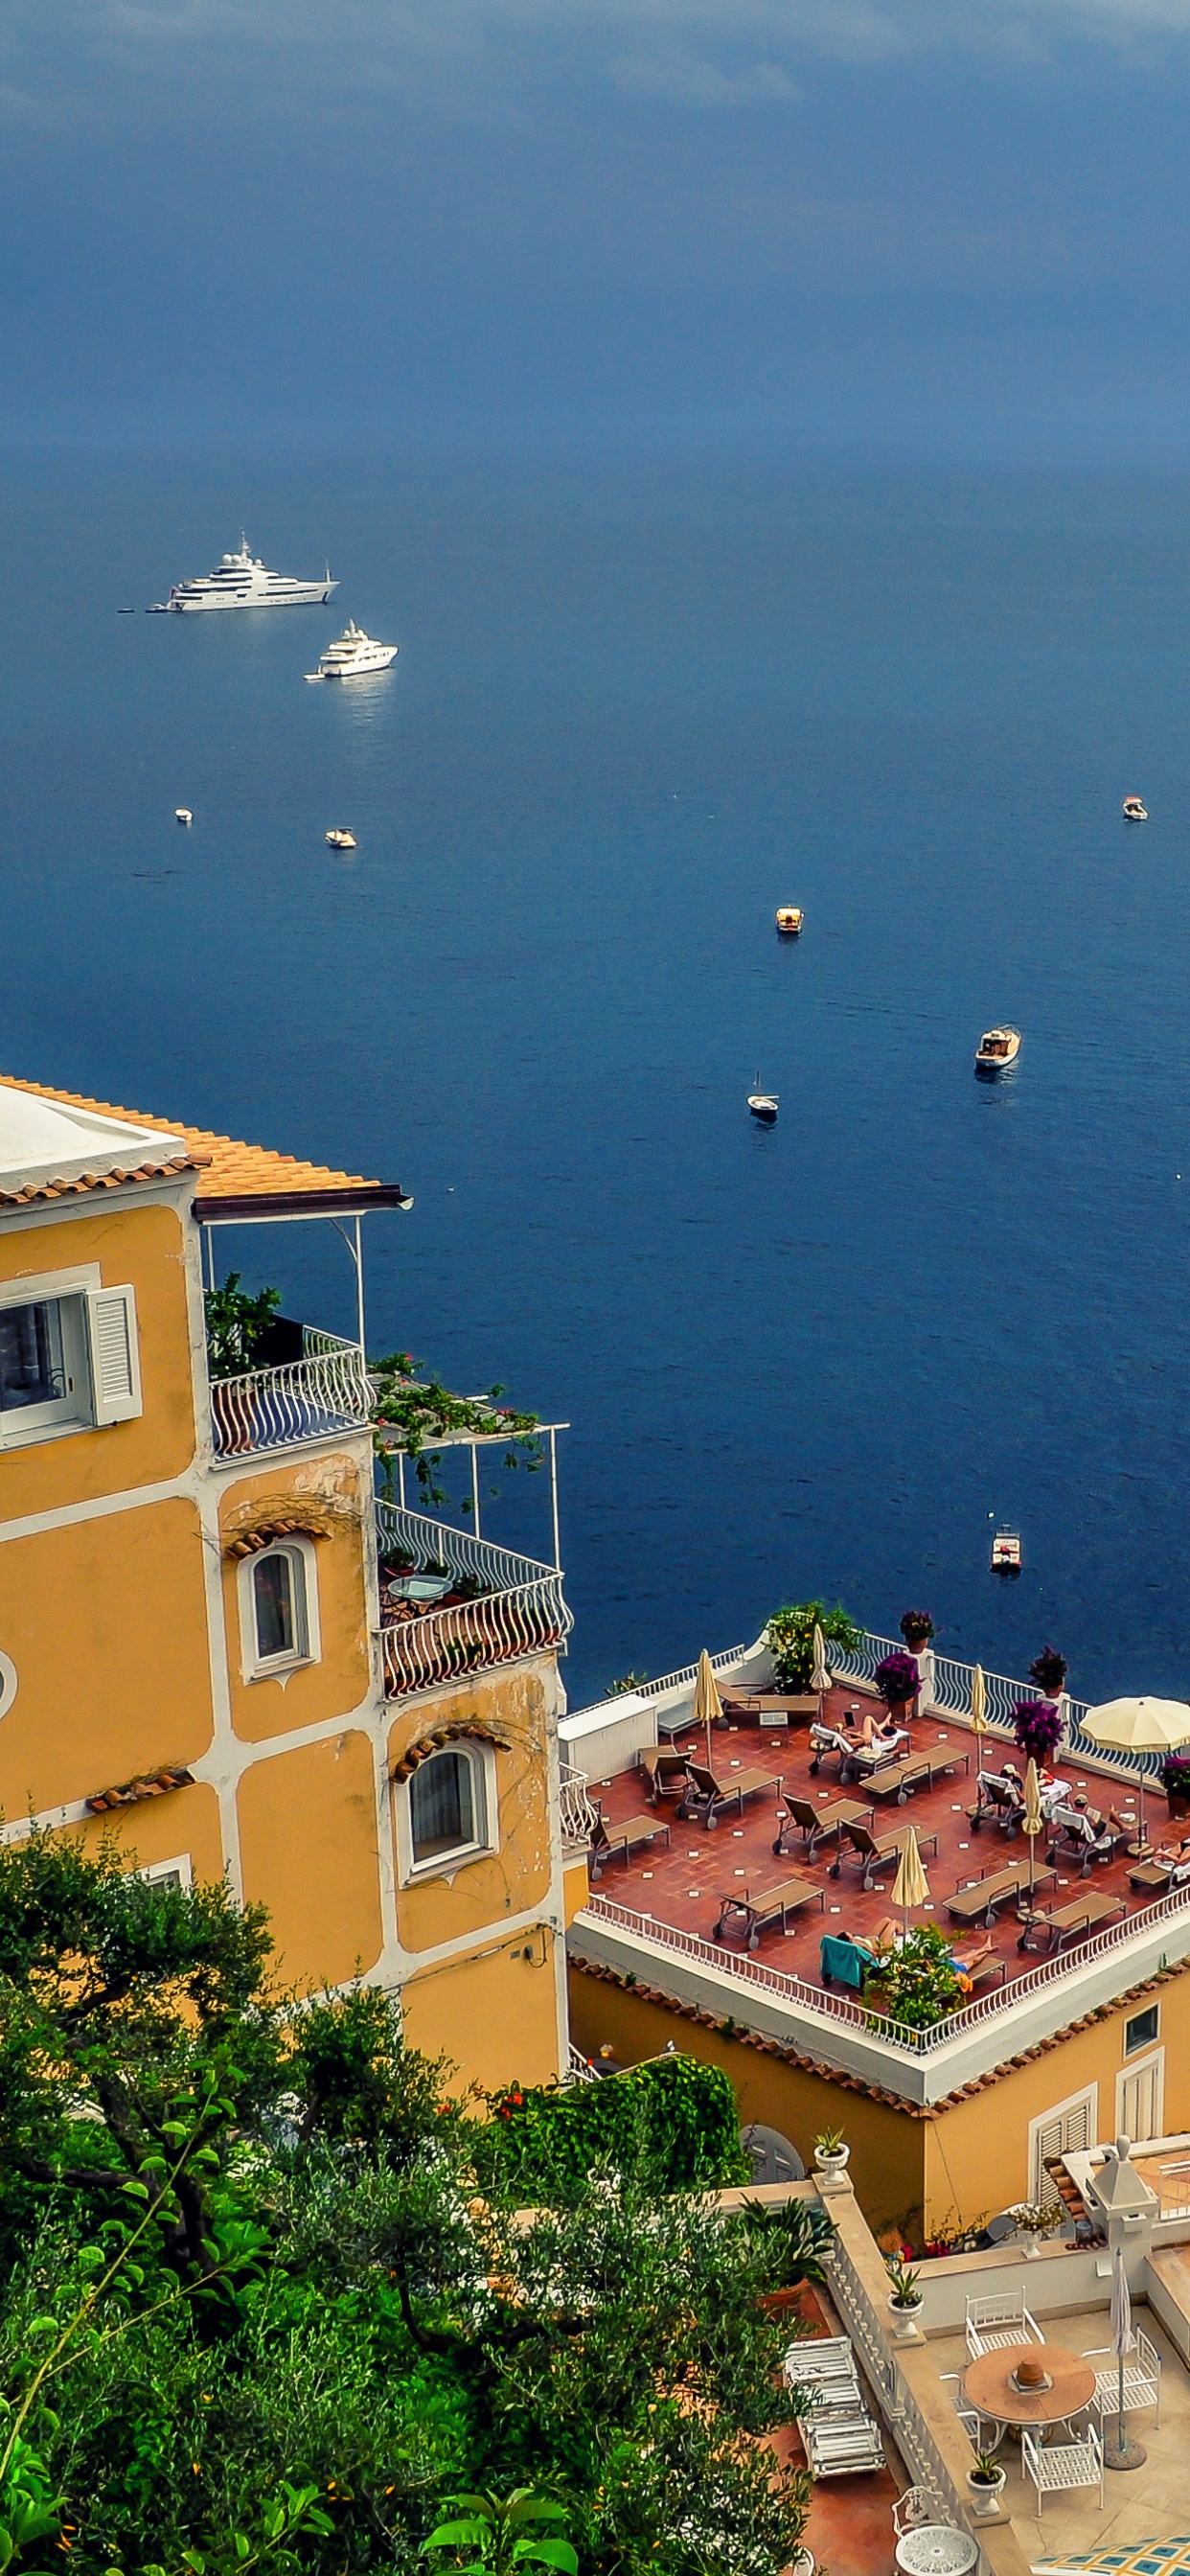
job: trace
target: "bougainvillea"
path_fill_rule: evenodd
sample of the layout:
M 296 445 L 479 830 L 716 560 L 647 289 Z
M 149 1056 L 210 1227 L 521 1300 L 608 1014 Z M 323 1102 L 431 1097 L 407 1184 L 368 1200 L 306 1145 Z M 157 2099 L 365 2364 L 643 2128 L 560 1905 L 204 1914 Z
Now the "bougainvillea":
M 1012 1711 L 1014 1731 L 1018 1747 L 1027 1759 L 1032 1759 L 1040 1766 L 1050 1761 L 1058 1748 L 1064 1731 L 1062 1715 L 1056 1705 L 1048 1699 L 1017 1702 Z
M 916 1658 L 904 1650 L 898 1649 L 889 1653 L 876 1668 L 874 1680 L 876 1690 L 889 1707 L 898 1705 L 914 1697 L 919 1687 L 920 1676 Z

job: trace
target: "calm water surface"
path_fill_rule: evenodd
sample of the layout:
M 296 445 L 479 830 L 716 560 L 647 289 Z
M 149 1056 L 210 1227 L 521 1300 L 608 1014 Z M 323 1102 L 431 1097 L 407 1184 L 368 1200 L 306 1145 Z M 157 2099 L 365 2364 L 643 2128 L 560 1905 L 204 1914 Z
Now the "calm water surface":
M 576 1704 L 630 1665 L 653 1673 L 753 1633 L 777 1601 L 821 1591 L 886 1630 L 909 1601 L 931 1608 L 950 1651 L 1018 1672 L 1046 1635 L 1064 1646 L 1078 1692 L 1190 1691 L 1187 1510 L 1190 900 L 1190 483 L 849 476 L 757 466 L 555 466 L 259 457 L 10 464 L 3 515 L 0 831 L 4 929 L 0 1061 L 11 1070 L 403 1182 L 416 1210 L 370 1224 L 368 1337 L 574 1425 L 563 1441 L 562 1548 L 577 1620 L 568 1680 Z M 117 616 L 214 562 L 244 524 L 268 563 L 342 578 L 332 609 L 185 620 Z M 350 1265 L 326 1227 L 222 1237 L 223 1254 L 309 1319 L 352 1329 Z M 391 673 L 350 690 L 307 689 L 301 676 L 349 613 L 402 650 Z M 548 1553 L 545 1484 L 511 1478 L 486 1532 Z M 980 1028 L 1003 1015 L 1025 1032 L 1016 1077 L 984 1088 L 970 1069 Z M 1028 1570 L 1005 1588 L 986 1569 L 992 1515 L 1022 1528 Z M 755 1072 L 782 1097 L 776 1130 L 757 1131 L 743 1109 Z M 777 902 L 805 906 L 801 944 L 777 944 Z M 355 829 L 359 853 L 336 859 L 322 841 L 331 823 Z M 1119 801 L 1137 790 L 1153 819 L 1129 831 Z

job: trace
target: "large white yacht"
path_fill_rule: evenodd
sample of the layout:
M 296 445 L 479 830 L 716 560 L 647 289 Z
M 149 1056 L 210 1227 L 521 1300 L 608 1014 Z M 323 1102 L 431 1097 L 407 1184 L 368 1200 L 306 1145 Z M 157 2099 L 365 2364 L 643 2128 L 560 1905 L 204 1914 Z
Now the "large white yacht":
M 381 643 L 371 638 L 351 620 L 342 636 L 327 647 L 322 654 L 316 671 L 304 674 L 308 682 L 359 676 L 386 669 L 395 657 L 399 648 Z
M 211 575 L 172 586 L 167 601 L 153 604 L 153 612 L 189 612 L 271 605 L 325 604 L 339 585 L 329 576 L 329 565 L 323 580 L 300 581 L 268 570 L 260 559 L 253 556 L 247 538 L 242 532 L 240 550 L 223 555 L 218 567 Z

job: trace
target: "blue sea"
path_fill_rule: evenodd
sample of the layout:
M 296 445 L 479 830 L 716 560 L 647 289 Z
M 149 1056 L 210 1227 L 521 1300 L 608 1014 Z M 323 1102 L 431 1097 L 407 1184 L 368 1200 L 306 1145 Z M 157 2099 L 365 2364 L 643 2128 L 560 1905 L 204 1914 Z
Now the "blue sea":
M 1183 1490 L 1190 1405 L 1190 480 L 847 471 L 755 460 L 541 461 L 255 453 L 9 458 L 4 479 L 0 803 L 4 1069 L 401 1182 L 417 1204 L 365 1228 L 370 1349 L 406 1348 L 465 1391 L 502 1381 L 512 1401 L 573 1427 L 560 1437 L 562 1550 L 576 1622 L 567 1681 L 576 1706 L 630 1668 L 653 1674 L 754 1634 L 778 1602 L 820 1594 L 885 1632 L 909 1603 L 932 1611 L 946 1650 L 1018 1673 L 1046 1638 L 1067 1652 L 1077 1694 L 1190 1691 L 1190 1519 Z M 139 613 L 237 542 L 241 525 L 272 566 L 340 577 L 331 608 L 187 620 Z M 352 1330 L 351 1265 L 327 1226 L 223 1235 L 219 1255 L 311 1322 Z M 302 681 L 349 613 L 401 651 L 388 675 L 340 692 Z M 549 1555 L 545 1479 L 485 1478 L 484 1534 Z M 999 1016 L 1025 1033 L 1016 1075 L 992 1087 L 972 1077 L 977 1036 Z M 1022 1530 L 1026 1571 L 1006 1586 L 987 1567 L 995 1520 Z M 780 1094 L 779 1124 L 761 1132 L 744 1107 L 755 1076 Z M 777 943 L 777 903 L 805 907 L 801 943 Z M 334 857 L 323 834 L 350 825 L 358 852 Z M 1122 824 L 1125 793 L 1143 794 L 1151 821 Z

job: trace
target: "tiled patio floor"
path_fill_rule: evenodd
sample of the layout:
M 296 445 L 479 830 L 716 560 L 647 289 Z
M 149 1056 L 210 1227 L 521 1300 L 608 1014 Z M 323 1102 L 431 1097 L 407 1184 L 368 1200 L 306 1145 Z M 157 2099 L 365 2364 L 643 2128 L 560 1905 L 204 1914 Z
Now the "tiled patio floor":
M 990 1820 L 973 1832 L 967 1810 L 974 1805 L 978 1754 L 972 1731 L 957 1720 L 931 1715 L 913 1725 L 913 1750 L 942 1745 L 970 1761 L 929 1788 L 916 1789 L 904 1805 L 866 1799 L 862 1785 L 840 1788 L 834 1756 L 812 1777 L 807 1726 L 798 1722 L 785 1737 L 745 1725 L 716 1727 L 713 1745 L 715 1774 L 727 1783 L 735 1768 L 763 1769 L 772 1777 L 773 1794 L 758 1795 L 712 1829 L 675 1822 L 675 1800 L 663 1799 L 659 1812 L 672 1827 L 669 1848 L 659 1840 L 625 1861 L 611 1857 L 603 1866 L 597 1893 L 710 1940 L 724 1896 L 746 1892 L 754 1897 L 790 1878 L 812 1878 L 822 1889 L 823 1907 L 806 1906 L 782 1933 L 779 1925 L 761 1935 L 758 1958 L 821 1984 L 819 1946 L 823 1931 L 869 1938 L 890 1915 L 895 1859 L 865 1895 L 858 1859 L 844 1857 L 840 1878 L 832 1879 L 833 1844 L 807 1865 L 796 1842 L 789 1856 L 773 1858 L 780 1784 L 822 1808 L 842 1797 L 873 1808 L 873 1831 L 879 1838 L 911 1822 L 923 1840 L 937 1834 L 938 1852 L 924 1851 L 931 1900 L 913 1920 L 935 1920 L 950 1929 L 944 1898 L 962 1886 L 1029 1854 L 1023 1835 L 1010 1842 Z M 991 1939 L 1011 1981 L 1049 1953 L 1042 1938 L 1021 1955 L 1015 1901 L 1007 1904 L 991 1934 L 954 1932 L 958 1956 Z M 1135 1793 L 1087 1763 L 1065 1764 L 1061 1773 L 1105 1811 L 1113 1804 L 1127 1823 L 1136 1813 Z M 590 1788 L 611 1823 L 641 1811 L 647 1799 L 644 1776 L 635 1768 Z M 1093 1864 L 1092 1888 L 1123 1898 L 1130 1912 L 1152 1901 L 1128 1888 L 1126 1858 Z M 1066 1864 L 1044 1890 L 1041 1902 L 1062 1905 L 1084 1888 L 1076 1867 Z M 1146 1800 L 1151 1838 L 1160 1840 L 1166 1828 L 1164 1800 Z M 835 1724 L 855 1700 L 839 1688 L 830 1694 L 827 1713 Z M 705 1761 L 705 1740 L 692 1734 L 674 1738 L 677 1745 Z M 1038 1878 L 1046 1877 L 1044 1836 L 1035 1845 Z M 1063 1954 L 1076 1960 L 1079 1944 L 1075 1938 Z M 995 1762 L 1007 1747 L 992 1738 Z M 727 1947 L 740 1948 L 740 1936 L 729 1932 Z

